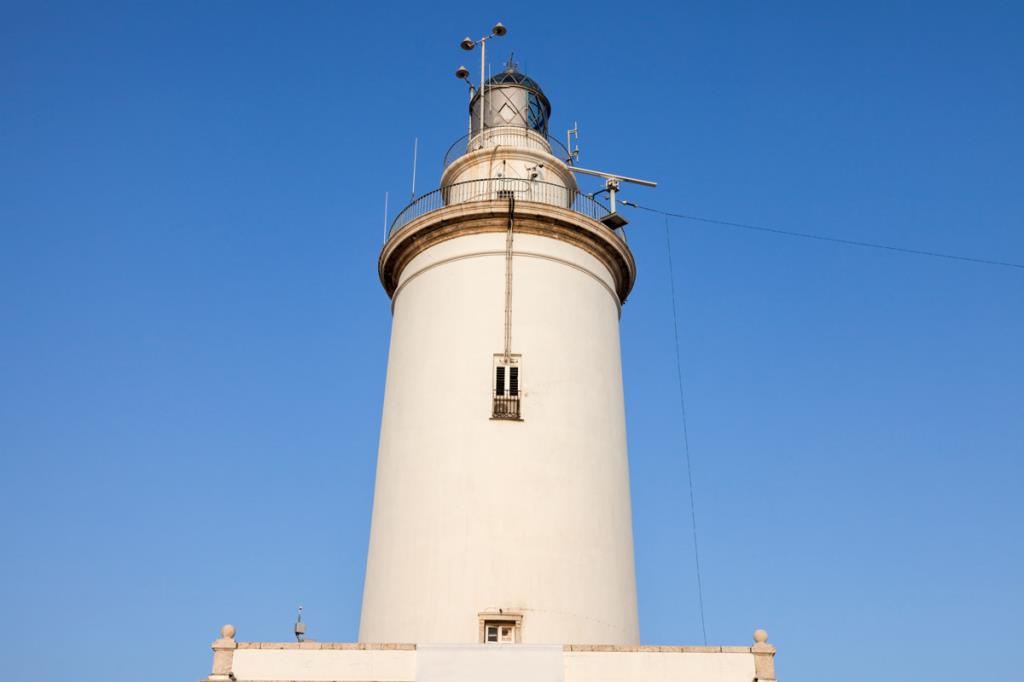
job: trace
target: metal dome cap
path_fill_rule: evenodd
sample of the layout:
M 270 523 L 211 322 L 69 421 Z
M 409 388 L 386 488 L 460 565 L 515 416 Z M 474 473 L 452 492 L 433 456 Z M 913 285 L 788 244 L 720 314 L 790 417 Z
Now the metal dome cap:
M 543 91 L 537 82 L 530 77 L 520 72 L 515 64 L 510 62 L 502 72 L 489 78 L 486 82 L 486 85 L 492 85 L 513 84 L 522 86 L 536 91 L 539 95 L 543 95 Z

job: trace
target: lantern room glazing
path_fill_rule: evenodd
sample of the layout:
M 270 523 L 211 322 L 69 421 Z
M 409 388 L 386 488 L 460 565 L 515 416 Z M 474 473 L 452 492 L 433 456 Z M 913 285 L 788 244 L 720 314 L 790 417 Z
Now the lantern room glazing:
M 546 138 L 548 131 L 548 124 L 551 113 L 551 104 L 536 81 L 518 71 L 515 65 L 510 63 L 502 72 L 485 81 L 482 102 L 480 92 L 476 93 L 470 103 L 472 137 L 479 134 L 481 122 L 481 105 L 484 109 L 482 119 L 484 128 L 513 127 L 533 130 Z

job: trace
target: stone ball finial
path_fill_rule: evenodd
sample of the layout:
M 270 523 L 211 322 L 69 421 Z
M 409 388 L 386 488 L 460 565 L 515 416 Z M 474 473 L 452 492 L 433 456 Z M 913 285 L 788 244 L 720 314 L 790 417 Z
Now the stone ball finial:
M 768 634 L 766 630 L 762 629 L 757 629 L 753 635 L 754 641 L 757 643 L 766 643 L 768 640 Z
M 231 639 L 235 636 L 236 630 L 234 626 L 230 624 L 225 624 L 220 631 L 221 637 L 225 639 Z

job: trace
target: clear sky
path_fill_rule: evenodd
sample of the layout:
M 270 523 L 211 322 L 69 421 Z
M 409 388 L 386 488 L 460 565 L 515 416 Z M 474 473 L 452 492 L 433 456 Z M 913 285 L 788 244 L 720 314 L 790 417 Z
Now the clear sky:
M 477 55 L 460 52 L 457 41 L 503 20 L 510 32 L 488 51 L 496 69 L 511 51 L 552 100 L 554 134 L 580 121 L 583 165 L 659 180 L 658 189 L 628 188 L 626 199 L 679 212 L 984 258 L 1024 262 L 1023 9 L 1013 2 L 713 2 L 524 4 L 307 2 L 21 3 L 0 5 L 0 604 L 0 658 L 8 680 L 195 680 L 210 670 L 209 646 L 222 623 L 233 622 L 242 640 L 288 640 L 297 605 L 304 605 L 311 638 L 344 642 L 356 639 L 388 340 L 389 308 L 375 273 L 387 190 L 393 215 L 409 199 L 413 138 L 419 137 L 418 193 L 434 188 L 445 149 L 465 131 L 465 90 L 451 74 L 461 62 L 477 70 Z M 859 249 L 676 221 L 672 233 L 709 640 L 744 645 L 756 627 L 769 629 L 783 682 L 886 680 L 1005 680 L 1019 675 L 1024 605 L 1024 404 L 1024 271 Z M 665 225 L 656 215 L 632 210 L 629 236 L 640 274 L 621 321 L 643 642 L 701 643 L 676 390 Z

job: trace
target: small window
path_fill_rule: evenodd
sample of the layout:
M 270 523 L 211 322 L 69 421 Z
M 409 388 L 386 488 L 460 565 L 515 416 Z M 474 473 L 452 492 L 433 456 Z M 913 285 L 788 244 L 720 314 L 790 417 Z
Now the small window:
M 507 620 L 485 620 L 483 624 L 483 641 L 487 644 L 513 644 L 517 642 L 518 619 L 511 619 Z
M 492 389 L 492 419 L 521 420 L 520 403 L 521 397 L 519 356 L 494 355 L 494 369 Z

